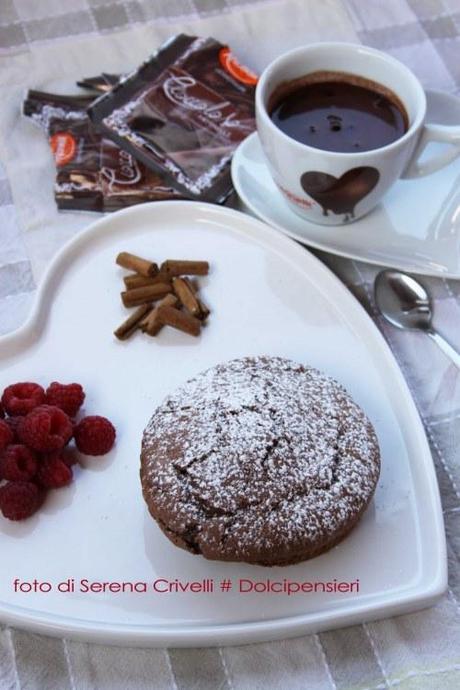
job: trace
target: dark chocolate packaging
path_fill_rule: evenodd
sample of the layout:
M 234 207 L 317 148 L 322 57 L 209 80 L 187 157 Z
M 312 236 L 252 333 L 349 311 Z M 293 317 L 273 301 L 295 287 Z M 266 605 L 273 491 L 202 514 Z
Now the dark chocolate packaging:
M 223 202 L 231 190 L 230 163 L 232 155 L 239 143 L 255 130 L 254 103 L 256 76 L 237 62 L 228 47 L 213 39 L 179 35 L 170 40 L 135 72 L 119 81 L 109 92 L 99 97 L 87 110 L 91 120 L 104 136 L 109 138 L 149 168 L 162 176 L 187 198 L 218 202 Z
M 121 79 L 121 75 L 103 73 L 94 77 L 84 78 L 76 82 L 77 86 L 99 93 L 104 93 L 111 90 L 114 85 Z
M 23 113 L 30 117 L 47 133 L 56 164 L 56 177 L 54 189 L 57 204 L 60 209 L 99 211 L 113 211 L 131 205 L 149 201 L 180 198 L 179 193 L 167 185 L 162 177 L 139 162 L 128 152 L 122 149 L 109 139 L 103 137 L 95 128 L 87 116 L 86 107 L 94 100 L 94 96 L 66 96 L 30 90 L 23 106 Z

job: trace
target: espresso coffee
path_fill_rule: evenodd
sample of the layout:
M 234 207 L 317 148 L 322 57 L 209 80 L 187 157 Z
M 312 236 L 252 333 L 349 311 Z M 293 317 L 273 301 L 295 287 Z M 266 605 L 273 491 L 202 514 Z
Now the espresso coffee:
M 388 89 L 379 84 L 353 75 L 331 72 L 317 72 L 281 85 L 271 97 L 268 108 L 271 119 L 281 131 L 297 141 L 315 148 L 333 152 L 356 153 L 381 148 L 400 138 L 408 130 L 408 118 L 404 107 L 399 98 Z

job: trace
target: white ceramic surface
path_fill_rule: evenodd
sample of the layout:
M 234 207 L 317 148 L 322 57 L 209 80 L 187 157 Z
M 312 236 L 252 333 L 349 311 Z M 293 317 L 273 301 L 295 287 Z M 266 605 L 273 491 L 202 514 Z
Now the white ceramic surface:
M 257 134 L 253 134 L 243 142 L 237 150 L 232 162 L 232 178 L 239 197 L 251 212 L 291 237 L 305 244 L 342 256 L 422 274 L 460 279 L 460 159 L 456 160 L 441 170 L 428 176 L 414 180 L 399 180 L 391 188 L 378 206 L 365 217 L 345 226 L 325 226 L 304 220 L 292 211 L 272 180 Z M 450 125 L 460 122 L 460 99 L 451 95 L 427 90 L 427 119 Z M 433 144 L 426 152 L 427 157 L 446 150 L 443 145 Z M 456 153 L 455 147 L 450 147 L 452 156 Z
M 122 645 L 215 645 L 281 638 L 421 608 L 433 602 L 446 587 L 445 539 L 436 478 L 423 429 L 407 387 L 391 353 L 372 321 L 343 285 L 317 259 L 295 243 L 259 221 L 230 209 L 181 201 L 138 206 L 101 219 L 67 245 L 55 259 L 41 287 L 33 314 L 21 330 L 0 339 L 1 386 L 19 380 L 79 380 L 87 389 L 86 412 L 107 415 L 118 426 L 117 446 L 106 458 L 89 460 L 70 487 L 53 493 L 40 513 L 22 524 L 0 519 L 2 574 L 0 581 L 0 621 L 44 633 Z M 319 558 L 292 567 L 271 569 L 206 561 L 172 546 L 149 516 L 140 494 L 139 453 L 142 431 L 152 412 L 169 391 L 204 368 L 233 357 L 262 353 L 281 355 L 319 367 L 343 383 L 374 422 L 382 449 L 382 472 L 376 494 L 361 523 L 344 542 Z M 111 331 L 127 316 L 118 297 L 123 272 L 113 261 L 122 249 L 160 260 L 173 257 L 209 259 L 211 274 L 201 280 L 203 297 L 212 310 L 208 325 L 198 340 L 167 328 L 154 340 L 140 334 L 126 342 L 115 341 Z M 13 594 L 12 579 L 49 581 L 54 584 L 69 577 L 103 581 L 149 581 L 159 577 L 192 580 L 230 578 L 317 580 L 360 580 L 360 594 L 306 594 L 297 596 L 229 593 L 195 594 Z

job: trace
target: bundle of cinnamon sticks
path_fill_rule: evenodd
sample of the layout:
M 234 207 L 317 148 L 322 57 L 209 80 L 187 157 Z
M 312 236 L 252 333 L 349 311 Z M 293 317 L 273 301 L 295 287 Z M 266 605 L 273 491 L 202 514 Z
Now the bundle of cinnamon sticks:
M 164 326 L 168 325 L 194 336 L 199 335 L 203 324 L 209 315 L 209 310 L 198 295 L 197 286 L 188 276 L 208 275 L 209 265 L 207 261 L 173 260 L 166 260 L 159 266 L 154 262 L 126 252 L 121 252 L 115 260 L 118 265 L 131 271 L 124 279 L 125 289 L 121 294 L 123 305 L 128 308 L 137 307 L 129 318 L 114 331 L 114 335 L 121 340 L 126 340 L 138 330 L 152 336 L 157 335 Z

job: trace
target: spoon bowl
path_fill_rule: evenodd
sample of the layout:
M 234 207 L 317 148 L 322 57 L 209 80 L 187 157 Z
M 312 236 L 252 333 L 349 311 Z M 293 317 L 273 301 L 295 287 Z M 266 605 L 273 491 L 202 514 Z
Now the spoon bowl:
M 460 354 L 432 327 L 432 305 L 430 297 L 425 288 L 413 277 L 396 270 L 384 270 L 377 275 L 374 288 L 375 301 L 378 309 L 387 321 L 398 328 L 412 330 L 418 330 L 427 334 L 453 362 L 460 369 Z
M 375 299 L 379 310 L 388 321 L 399 328 L 426 330 L 431 330 L 432 308 L 430 296 L 422 285 L 411 276 L 395 270 L 385 270 L 378 274 L 375 283 Z

